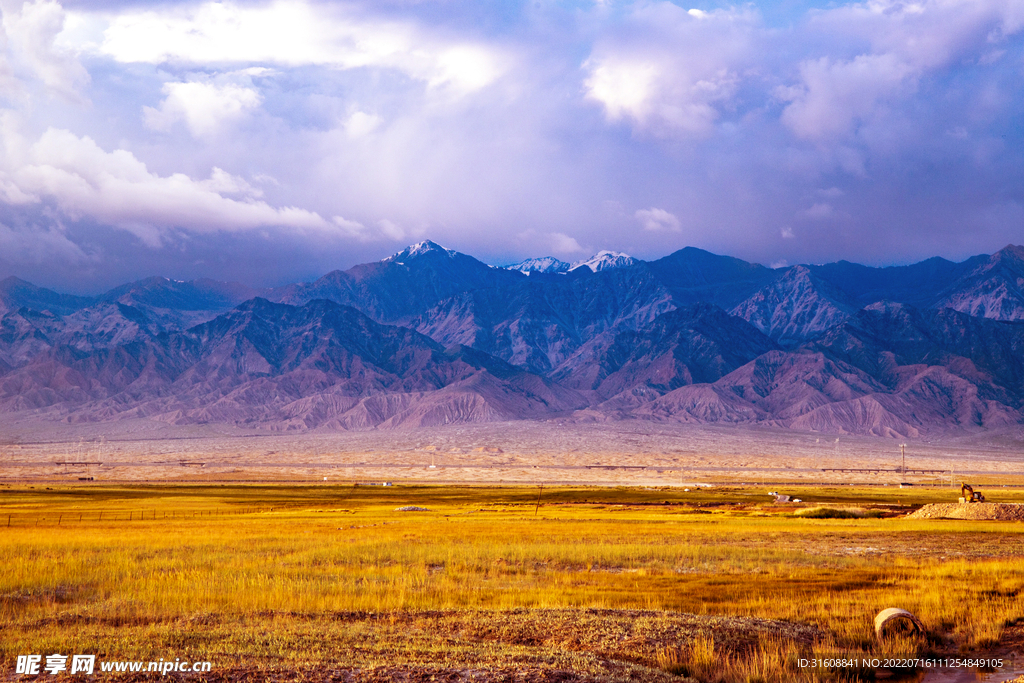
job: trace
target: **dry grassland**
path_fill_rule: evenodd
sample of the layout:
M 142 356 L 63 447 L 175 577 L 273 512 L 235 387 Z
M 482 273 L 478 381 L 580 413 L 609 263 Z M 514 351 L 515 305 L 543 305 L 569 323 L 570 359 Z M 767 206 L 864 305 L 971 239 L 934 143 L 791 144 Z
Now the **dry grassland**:
M 809 514 L 770 504 L 762 488 L 673 489 L 530 487 L 203 485 L 105 486 L 3 485 L 0 493 L 0 671 L 13 672 L 13 657 L 24 653 L 84 652 L 108 659 L 188 659 L 214 662 L 213 680 L 399 680 L 564 681 L 568 680 L 733 681 L 845 680 L 874 673 L 848 669 L 826 672 L 798 668 L 798 659 L 839 654 L 987 653 L 1020 629 L 1024 612 L 1024 527 L 1021 523 L 906 519 L 902 515 L 923 503 L 949 501 L 949 489 L 802 488 Z M 929 636 L 876 644 L 871 633 L 873 614 L 890 605 L 907 608 L 924 620 Z M 1024 502 L 1014 488 L 984 491 L 996 502 Z M 403 506 L 425 507 L 427 511 L 399 512 Z

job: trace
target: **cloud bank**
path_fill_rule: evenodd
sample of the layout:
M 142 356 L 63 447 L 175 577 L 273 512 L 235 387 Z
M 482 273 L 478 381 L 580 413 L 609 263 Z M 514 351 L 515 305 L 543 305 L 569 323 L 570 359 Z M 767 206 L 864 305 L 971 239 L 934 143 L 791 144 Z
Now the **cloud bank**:
M 0 274 L 87 290 L 146 275 L 234 277 L 259 285 L 298 279 L 383 256 L 423 236 L 500 263 L 551 253 L 574 257 L 607 248 L 651 259 L 689 244 L 766 263 L 848 260 L 896 264 L 937 254 L 956 259 L 1021 241 L 1024 134 L 1024 3 L 1019 0 L 875 0 L 780 9 L 777 3 L 691 6 L 662 2 L 554 4 L 526 2 L 491 8 L 474 3 L 190 2 L 168 5 L 1 0 L 0 36 Z

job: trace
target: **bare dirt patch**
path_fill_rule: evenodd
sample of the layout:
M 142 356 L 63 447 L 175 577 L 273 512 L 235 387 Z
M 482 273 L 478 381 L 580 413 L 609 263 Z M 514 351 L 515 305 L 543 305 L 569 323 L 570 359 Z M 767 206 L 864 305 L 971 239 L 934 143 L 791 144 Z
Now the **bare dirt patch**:
M 948 503 L 944 504 L 928 504 L 908 516 L 909 519 L 953 519 L 976 520 L 1013 521 L 1024 521 L 1024 504 L 998 503 Z

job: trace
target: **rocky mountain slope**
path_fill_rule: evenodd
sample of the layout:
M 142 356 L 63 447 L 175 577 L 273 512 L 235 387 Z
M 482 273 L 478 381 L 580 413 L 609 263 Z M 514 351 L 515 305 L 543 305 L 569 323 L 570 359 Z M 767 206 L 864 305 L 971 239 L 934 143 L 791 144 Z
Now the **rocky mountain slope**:
M 950 308 L 976 316 L 1001 320 L 1024 320 L 1024 247 L 1009 246 L 978 266 L 941 293 L 939 301 L 935 304 L 936 308 Z
M 731 310 L 733 314 L 749 322 L 758 329 L 784 345 L 796 345 L 810 340 L 845 322 L 859 307 L 849 297 L 826 281 L 815 276 L 807 267 L 797 266 L 787 270 L 782 276 L 770 282 Z
M 711 384 L 678 388 L 637 411 L 651 419 L 714 422 L 758 422 L 802 430 L 838 433 L 868 433 L 886 436 L 916 436 L 927 432 L 1001 428 L 1021 421 L 1024 407 L 1024 325 L 975 318 L 950 310 L 936 311 L 883 302 L 866 307 L 819 341 L 791 352 L 771 351 Z
M 315 281 L 266 290 L 207 280 L 184 282 L 152 277 L 94 297 L 67 296 L 12 278 L 0 281 L 0 411 L 72 420 L 103 420 L 142 416 L 175 422 L 224 422 L 278 429 L 364 429 L 512 419 L 644 420 L 754 424 L 797 430 L 901 436 L 1001 428 L 1024 421 L 1024 248 L 1013 246 L 959 263 L 936 258 L 908 266 L 873 268 L 845 262 L 774 269 L 688 247 L 651 263 L 607 251 L 573 267 L 548 257 L 501 269 L 425 241 L 381 261 L 327 274 Z
M 582 399 L 575 393 L 480 352 L 456 345 L 447 349 L 411 329 L 377 324 L 352 308 L 321 300 L 296 307 L 256 298 L 211 321 L 191 329 L 85 353 L 68 346 L 55 347 L 0 378 L 0 409 L 52 412 L 70 420 L 114 419 L 121 417 L 148 417 L 179 423 L 210 422 L 255 423 L 277 429 L 303 427 L 359 428 L 406 425 L 433 425 L 464 421 L 528 419 L 582 408 Z

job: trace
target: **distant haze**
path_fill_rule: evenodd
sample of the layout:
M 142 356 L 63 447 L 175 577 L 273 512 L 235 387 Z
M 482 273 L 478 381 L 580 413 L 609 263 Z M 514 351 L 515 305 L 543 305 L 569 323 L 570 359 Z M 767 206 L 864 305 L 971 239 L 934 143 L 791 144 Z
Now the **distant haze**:
M 691 245 L 770 266 L 847 260 L 874 265 L 906 264 L 937 255 L 956 261 L 1021 242 L 1024 229 L 1024 13 L 1018 0 L 956 0 L 752 3 L 590 2 L 323 2 L 300 0 L 153 3 L 117 0 L 0 0 L 0 279 L 12 275 L 65 292 L 93 293 L 148 276 L 233 280 L 257 287 L 282 285 L 382 258 L 426 237 L 495 265 L 549 256 L 571 264 L 606 249 L 649 261 Z

